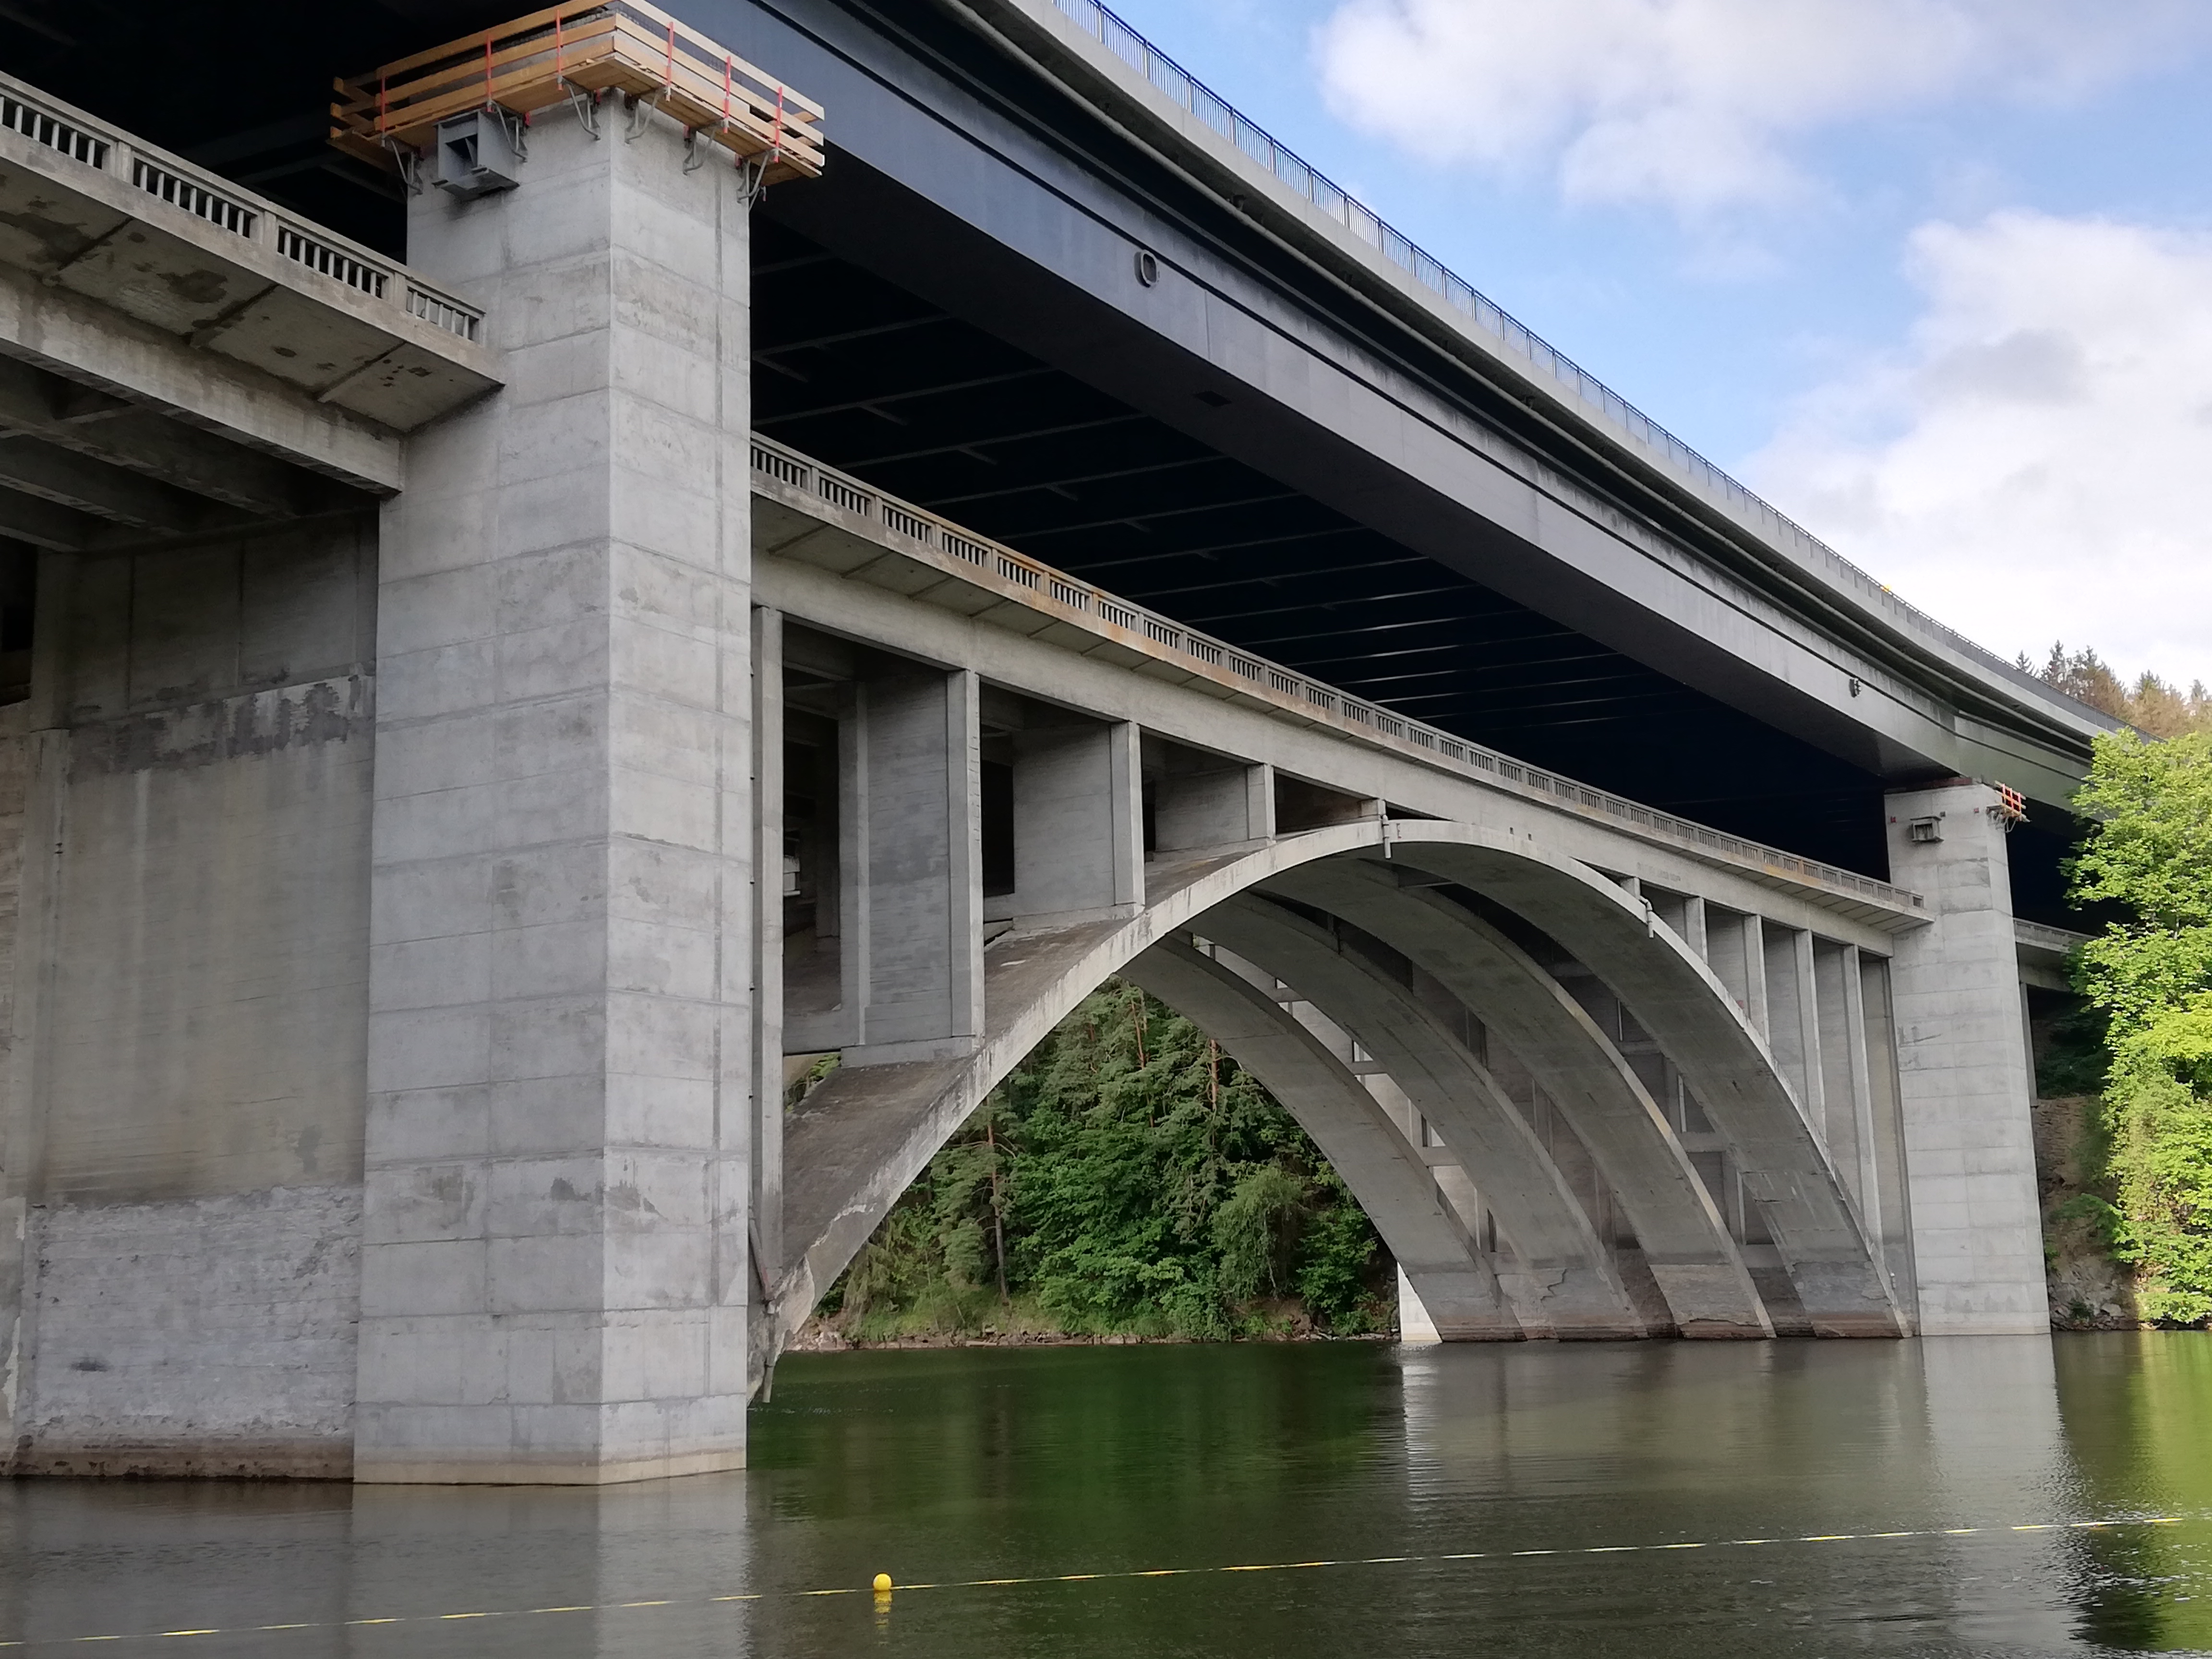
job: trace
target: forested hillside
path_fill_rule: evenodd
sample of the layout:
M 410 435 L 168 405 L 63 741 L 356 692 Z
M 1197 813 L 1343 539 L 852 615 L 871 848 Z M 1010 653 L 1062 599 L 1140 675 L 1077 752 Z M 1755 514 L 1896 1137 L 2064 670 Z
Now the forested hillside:
M 2122 914 L 2077 953 L 2072 973 L 2082 1006 L 2057 1024 L 2039 1068 L 2039 1132 L 2054 1316 L 2060 1323 L 2199 1325 L 2212 1318 L 2212 694 L 2198 681 L 2185 691 L 2148 672 L 2129 685 L 2094 651 L 2054 645 L 2039 678 L 2137 729 L 2098 738 L 2089 778 L 2075 799 L 2083 836 L 2068 872 L 2074 899 Z
M 2046 683 L 2103 712 L 2126 721 L 2153 738 L 2167 738 L 2212 729 L 2212 695 L 2201 681 L 2192 683 L 2186 692 L 2146 671 L 2130 686 L 2090 647 L 2070 652 L 2061 643 L 2054 645 L 2046 663 L 2039 669 L 2023 654 L 2018 665 L 2036 673 Z
M 2158 743 L 2126 732 L 2098 739 L 2091 777 L 2075 803 L 2091 825 L 2071 874 L 2077 899 L 2116 902 L 2126 914 L 2078 951 L 2074 978 L 2087 1005 L 2062 1060 L 2073 1074 L 2063 1081 L 2094 1090 L 2074 1158 L 2082 1189 L 2053 1212 L 2052 1249 L 2060 1252 L 2086 1234 L 2130 1272 L 2136 1314 L 2154 1323 L 2197 1325 L 2212 1318 L 2212 732 L 2197 731 Z
M 1296 1122 L 1193 1024 L 1128 984 L 1111 981 L 1082 1004 L 992 1096 L 899 1202 L 823 1304 L 817 1328 L 850 1341 L 969 1334 L 1224 1338 L 1321 1333 L 1348 1336 L 1387 1330 L 1395 1317 L 1395 1270 L 1366 1217 Z

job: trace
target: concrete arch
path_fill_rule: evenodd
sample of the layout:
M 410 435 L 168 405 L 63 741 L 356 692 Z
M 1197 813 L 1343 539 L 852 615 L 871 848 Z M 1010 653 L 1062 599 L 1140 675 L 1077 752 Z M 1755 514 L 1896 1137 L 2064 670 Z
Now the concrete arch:
M 1297 1118 L 1358 1199 L 1446 1340 L 1512 1340 L 1525 1334 L 1479 1246 L 1439 1192 L 1428 1168 L 1361 1080 L 1276 1000 L 1228 967 L 1178 939 L 1150 946 L 1126 966 L 1124 974 L 1207 1032 Z
M 1294 865 L 1379 846 L 1383 826 L 1364 821 L 1148 865 L 1145 871 L 1145 906 L 1133 918 L 1111 917 L 1060 927 L 1013 931 L 994 939 L 984 957 L 984 1032 L 974 1052 L 963 1056 L 849 1067 L 835 1073 L 790 1116 L 785 1127 L 784 1236 L 787 1255 L 780 1270 L 759 1273 L 769 1310 L 753 1328 L 750 1386 L 758 1388 L 778 1352 L 902 1193 L 988 1094 L 1084 997 L 1151 946 L 1188 929 L 1191 919 L 1254 884 Z
M 1200 932 L 1290 984 L 1373 1055 L 1438 1132 L 1472 1176 L 1518 1259 L 1517 1270 L 1500 1276 L 1526 1328 L 1567 1338 L 1640 1338 L 1649 1334 L 1620 1280 L 1613 1260 L 1544 1146 L 1486 1071 L 1431 1012 L 1363 956 L 1343 948 L 1328 930 L 1261 897 L 1243 894 L 1212 908 L 1196 923 Z
M 1237 895 L 1304 865 L 1348 855 L 1394 857 L 1477 890 L 1519 911 L 1584 960 L 1604 962 L 1615 991 L 1673 1055 L 1739 1155 L 1815 1328 L 1830 1334 L 1894 1335 L 1901 1329 L 1893 1303 L 1870 1260 L 1855 1214 L 1824 1153 L 1759 1039 L 1713 975 L 1640 907 L 1595 872 L 1520 837 L 1461 823 L 1366 820 L 1146 866 L 1146 905 L 1136 915 L 1006 934 L 985 955 L 985 1032 L 970 1054 L 848 1068 L 835 1075 L 789 1117 L 785 1135 L 784 1237 L 790 1246 L 781 1269 L 758 1268 L 769 1310 L 753 1329 L 752 1385 L 927 1160 L 1007 1073 L 1098 983 Z
M 1632 1069 L 1580 1004 L 1513 942 L 1483 919 L 1423 884 L 1406 884 L 1407 872 L 1393 865 L 1352 856 L 1298 866 L 1263 886 L 1340 916 L 1397 950 L 1435 979 L 1512 1049 L 1574 1129 L 1624 1210 L 1682 1335 L 1695 1337 L 1770 1337 L 1774 1330 L 1735 1243 L 1668 1120 Z
M 1529 838 L 1462 825 L 1420 823 L 1389 825 L 1391 859 L 1474 890 L 1522 915 L 1598 974 L 1672 1059 L 1741 1164 L 1747 1196 L 1758 1205 L 1814 1330 L 1822 1335 L 1894 1337 L 1905 1333 L 1897 1302 L 1872 1255 L 1856 1206 L 1765 1043 L 1711 969 L 1639 900 L 1577 861 L 1548 854 Z

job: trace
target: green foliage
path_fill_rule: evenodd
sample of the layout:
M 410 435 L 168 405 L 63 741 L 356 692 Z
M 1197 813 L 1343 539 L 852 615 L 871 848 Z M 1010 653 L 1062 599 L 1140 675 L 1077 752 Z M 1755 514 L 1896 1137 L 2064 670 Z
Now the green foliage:
M 2100 820 L 2095 833 L 2075 864 L 2075 896 L 2081 899 L 2116 898 L 2130 907 L 2144 927 L 2179 931 L 2212 924 L 2212 734 L 2197 734 L 2159 743 L 2123 732 L 2098 738 L 2088 780 L 2076 796 L 2076 810 Z
M 2112 1037 L 2159 1015 L 2212 981 L 2212 926 L 2169 929 L 2137 923 L 2115 924 L 2081 948 L 2076 984 L 2112 1018 Z
M 1322 1328 L 1352 1334 L 1388 1326 L 1390 1264 L 1364 1212 L 1294 1121 L 1197 1029 L 1134 988 L 1110 981 L 1041 1043 L 943 1150 L 893 1210 L 824 1304 L 851 1335 L 1024 1328 L 1217 1340 L 1288 1322 L 1281 1304 L 1294 1296 Z
M 1214 1212 L 1211 1231 L 1218 1258 L 1218 1283 L 1224 1295 L 1243 1302 L 1282 1293 L 1290 1255 L 1300 1229 L 1308 1183 L 1275 1163 L 1258 1164 L 1239 1178 L 1229 1199 Z
M 2115 1255 L 2136 1267 L 2142 1313 L 2161 1322 L 2194 1324 L 2212 1317 L 2212 734 L 2197 733 L 2157 744 L 2123 732 L 2098 738 L 2090 776 L 2076 802 L 2095 822 L 2088 842 L 2072 866 L 2075 897 L 2119 901 L 2133 914 L 2081 949 L 2075 969 L 2077 986 L 2107 1018 L 2111 1063 L 2104 1090 L 2100 1134 L 2092 1147 L 2100 1185 L 2112 1194 L 2110 1234 Z
M 1381 1252 L 1379 1238 L 1334 1170 L 1324 1166 L 1317 1180 L 1334 1193 L 1334 1200 L 1310 1215 L 1300 1240 L 1301 1258 L 1297 1271 L 1297 1289 L 1309 1308 L 1325 1313 L 1332 1328 L 1346 1335 L 1383 1328 L 1389 1311 L 1366 1291 L 1374 1280 Z
M 2194 683 L 2185 691 L 2154 673 L 2144 672 L 2130 689 L 2093 648 L 2069 652 L 2062 643 L 2057 643 L 2044 667 L 2037 670 L 2024 654 L 2019 659 L 2019 665 L 2071 696 L 2131 725 L 2154 738 L 2172 738 L 2189 732 L 2212 730 L 2212 695 L 2201 681 Z
M 2166 1322 L 2196 1325 L 2212 1316 L 2212 991 L 2151 1018 L 2117 1043 L 2107 1103 L 2112 1143 L 2109 1157 L 2118 1189 L 2116 1254 L 2138 1268 L 2139 1304 L 2147 1317 Z
M 2108 1035 L 2109 1015 L 2092 1002 L 2069 1011 L 2052 1020 L 2045 1051 L 2037 1064 L 2036 1088 L 2039 1097 L 2048 1098 L 2097 1095 L 2106 1087 L 2109 1063 Z

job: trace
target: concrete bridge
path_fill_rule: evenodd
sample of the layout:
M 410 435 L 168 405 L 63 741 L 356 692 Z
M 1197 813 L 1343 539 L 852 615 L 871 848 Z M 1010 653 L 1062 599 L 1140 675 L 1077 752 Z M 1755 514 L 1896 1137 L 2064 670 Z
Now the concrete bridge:
M 457 177 L 447 147 L 348 130 L 349 188 L 366 242 L 156 143 L 185 112 L 0 76 L 0 805 L 7 816 L 0 1185 L 0 1438 L 16 1472 L 295 1474 L 390 1481 L 606 1481 L 741 1466 L 746 1410 L 787 1338 L 933 1152 L 1048 1030 L 1109 975 L 1130 976 L 1213 1033 L 1313 1133 L 1398 1259 L 1406 1331 L 1449 1340 L 1874 1337 L 2045 1329 L 2027 994 L 2062 985 L 2063 804 L 2101 721 L 1899 604 L 1559 357 L 1083 0 L 909 0 L 895 19 L 818 0 L 702 0 L 677 26 L 645 6 L 565 7 L 516 31 L 497 13 L 414 26 L 388 89 L 466 24 L 500 80 Z M 587 70 L 589 31 L 666 27 L 668 69 Z M 770 182 L 805 92 L 827 110 L 821 178 Z M 699 113 L 716 72 L 752 76 L 753 128 Z M 283 141 L 282 122 L 200 147 L 232 161 Z M 371 58 L 337 21 L 320 73 Z M 788 1077 L 835 1053 L 831 1076 L 787 1109 Z

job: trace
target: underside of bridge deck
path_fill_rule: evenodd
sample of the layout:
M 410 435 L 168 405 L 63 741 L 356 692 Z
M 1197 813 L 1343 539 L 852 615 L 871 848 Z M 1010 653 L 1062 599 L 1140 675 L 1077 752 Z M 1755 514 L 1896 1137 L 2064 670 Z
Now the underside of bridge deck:
M 1085 383 L 781 223 L 773 198 L 756 228 L 756 423 L 758 430 L 1127 598 L 1406 715 L 1717 826 L 1869 873 L 1881 874 L 1880 780 L 1510 599 Z M 807 206 L 811 222 L 827 218 L 819 197 Z
M 1293 469 L 1259 469 L 1194 434 L 1224 399 L 1202 385 L 1141 411 L 1085 374 L 1081 305 L 1036 272 L 1013 291 L 963 244 L 963 227 L 846 149 L 823 179 L 770 197 L 754 231 L 757 428 L 1066 570 L 1352 693 L 1531 761 L 1741 835 L 1878 876 L 1885 872 L 1879 803 L 1883 787 L 1923 781 L 1783 731 L 1748 698 L 1717 696 L 1484 581 L 1479 557 L 1451 567 L 1320 501 Z M 404 254 L 404 193 L 397 180 L 326 143 L 327 76 L 511 16 L 511 5 L 393 0 L 341 9 L 238 8 L 234 27 L 132 0 L 20 0 L 0 16 L 7 62 L 58 92 L 389 254 Z M 868 16 L 1037 116 L 1051 100 L 932 8 L 909 5 Z M 2021 914 L 2054 922 L 2065 920 L 2058 867 L 2072 825 L 2041 809 L 2014 839 L 2014 869 Z M 744 6 L 707 0 L 691 21 L 731 28 L 742 48 L 759 23 Z M 121 58 L 82 49 L 103 32 L 142 48 Z M 1527 419 L 1507 398 L 1486 413 L 1516 431 Z M 900 227 L 886 239 L 882 206 L 895 200 Z M 1250 240 L 1231 218 L 1207 234 Z M 1034 349 L 1055 336 L 1071 342 L 1064 353 Z

